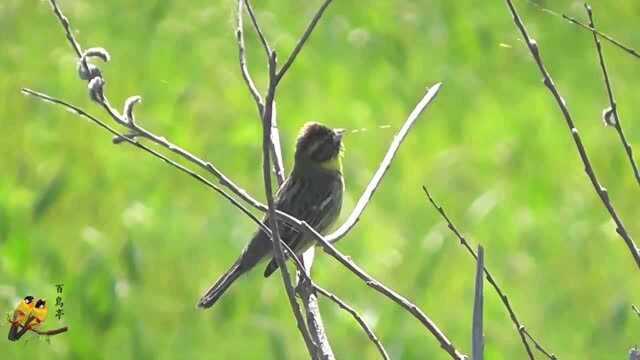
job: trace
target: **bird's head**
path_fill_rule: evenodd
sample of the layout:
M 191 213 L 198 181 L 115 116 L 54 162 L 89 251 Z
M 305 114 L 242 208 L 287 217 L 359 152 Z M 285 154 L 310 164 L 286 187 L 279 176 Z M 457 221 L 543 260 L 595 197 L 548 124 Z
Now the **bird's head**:
M 344 131 L 340 129 L 332 129 L 326 126 L 316 122 L 311 122 L 304 125 L 300 132 L 297 142 L 295 155 L 296 165 L 318 166 L 327 170 L 332 170 L 341 171 L 341 162 L 340 158 L 342 153 L 342 138 Z

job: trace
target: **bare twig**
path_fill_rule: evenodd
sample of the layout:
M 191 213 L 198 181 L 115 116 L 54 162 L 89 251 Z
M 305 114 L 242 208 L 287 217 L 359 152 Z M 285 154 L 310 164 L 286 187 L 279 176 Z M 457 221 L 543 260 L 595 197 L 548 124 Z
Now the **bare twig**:
M 316 286 L 315 290 L 324 296 L 332 301 L 340 307 L 352 315 L 352 316 L 358 323 L 365 332 L 369 338 L 374 344 L 378 350 L 382 358 L 386 360 L 390 359 L 384 347 L 379 339 L 365 321 L 363 317 L 354 309 L 335 295 L 336 294 L 331 293 L 320 287 Z
M 640 252 L 637 246 L 627 231 L 623 223 L 609 198 L 608 191 L 600 183 L 592 166 L 580 136 L 565 101 L 560 94 L 550 75 L 545 67 L 541 57 L 539 48 L 535 40 L 530 37 L 516 9 L 511 0 L 506 0 L 507 5 L 513 17 L 514 23 L 522 35 L 532 56 L 535 61 L 538 68 L 544 79 L 544 83 L 554 98 L 560 109 L 573 139 L 581 160 L 584 165 L 586 173 L 594 189 L 616 225 L 616 231 L 624 241 L 637 266 L 640 270 Z
M 538 8 L 542 11 L 557 17 L 564 19 L 573 24 L 584 29 L 597 34 L 604 39 L 615 46 L 635 57 L 640 59 L 640 52 L 639 52 L 628 46 L 623 44 L 611 36 L 601 32 L 591 27 L 568 15 L 559 13 L 553 10 L 544 7 L 540 4 L 534 1 L 529 0 L 530 3 Z
M 484 273 L 484 250 L 482 246 L 478 246 L 478 254 L 476 270 L 475 287 L 475 293 L 473 311 L 472 342 L 472 360 L 483 360 L 484 358 L 483 318 L 483 306 L 484 300 L 483 295 Z
M 253 25 L 265 52 L 267 59 L 269 58 L 272 51 L 270 46 L 257 20 L 255 13 L 251 4 L 249 0 L 241 0 L 245 3 Z
M 595 29 L 583 23 L 576 19 L 565 14 L 561 14 L 561 17 L 568 21 L 585 29 L 595 33 L 620 49 L 635 57 L 640 59 L 640 53 L 634 49 L 620 42 L 611 36 Z
M 294 49 L 282 67 L 277 74 L 276 84 L 278 84 L 288 70 L 291 66 L 304 45 L 310 36 L 316 25 L 322 16 L 327 7 L 329 6 L 332 0 L 325 0 L 324 2 L 314 16 L 296 45 Z
M 68 331 L 68 327 L 66 326 L 60 328 L 49 330 L 43 331 L 36 329 L 30 329 L 34 332 L 40 335 L 49 336 L 54 336 Z
M 526 328 L 523 328 L 522 331 L 527 338 L 533 343 L 537 350 L 544 354 L 547 358 L 552 360 L 556 360 L 557 358 L 553 353 L 549 353 L 528 331 Z
M 237 29 L 237 38 L 240 54 L 240 64 L 243 76 L 251 94 L 255 100 L 261 120 L 263 117 L 264 107 L 264 103 L 250 76 L 246 63 L 246 59 L 244 47 L 242 12 L 243 3 L 245 4 L 253 24 L 255 30 L 259 37 L 267 56 L 267 64 L 271 53 L 271 48 L 268 43 L 258 22 L 250 2 L 247 0 L 238 0 Z M 272 112 L 271 149 L 274 169 L 278 186 L 281 186 L 285 179 L 285 173 L 279 131 L 277 123 L 277 117 L 275 99 L 274 99 Z
M 197 157 L 186 150 L 170 142 L 164 137 L 156 135 L 149 131 L 139 126 L 133 121 L 129 122 L 114 109 L 110 105 L 105 95 L 100 104 L 117 123 L 131 130 L 131 135 L 122 137 L 135 138 L 136 137 L 143 137 L 163 147 L 180 156 L 190 162 L 197 165 L 217 178 L 220 184 L 226 187 L 242 199 L 254 207 L 262 211 L 266 211 L 266 206 L 252 197 L 243 189 L 234 183 L 212 164 Z M 68 19 L 64 16 L 59 7 L 56 0 L 50 0 L 54 13 L 62 25 L 65 31 L 67 39 L 74 49 L 79 59 L 83 60 L 81 49 L 77 41 L 74 37 Z M 122 141 L 121 137 L 117 137 L 113 140 Z
M 640 185 L 640 172 L 635 161 L 631 145 L 628 142 L 625 136 L 619 115 L 617 105 L 613 91 L 602 49 L 598 34 L 594 31 L 592 34 L 595 43 L 601 69 L 610 105 L 610 107 L 604 111 L 605 124 L 610 125 L 612 122 L 618 134 L 620 140 L 625 150 L 637 183 Z M 584 5 L 589 17 L 589 27 L 595 31 L 595 25 L 591 6 L 585 3 Z M 611 116 L 611 120 L 606 119 Z
M 402 143 L 415 123 L 419 116 L 435 97 L 438 93 L 442 84 L 440 82 L 429 88 L 425 95 L 416 106 L 394 138 L 391 144 L 373 177 L 368 184 L 348 218 L 339 228 L 329 235 L 326 236 L 326 240 L 333 243 L 345 236 L 356 224 L 369 203 L 373 195 L 379 186 L 390 165 Z
M 268 206 L 268 212 L 269 226 L 272 234 L 274 258 L 280 270 L 289 300 L 291 306 L 299 329 L 306 343 L 311 358 L 317 358 L 320 351 L 312 340 L 310 335 L 300 308 L 295 297 L 295 290 L 292 284 L 287 267 L 284 256 L 279 233 L 278 223 L 274 201 L 271 177 L 271 163 L 270 159 L 271 139 L 271 124 L 274 98 L 276 89 L 275 84 L 276 53 L 272 52 L 269 58 L 269 74 L 270 82 L 268 91 L 265 102 L 265 108 L 263 118 L 263 174 L 265 193 Z
M 485 265 L 485 273 L 487 280 L 492 286 L 498 295 L 509 315 L 520 337 L 521 341 L 529 359 L 533 360 L 535 358 L 530 346 L 525 337 L 525 327 L 519 320 L 506 295 L 501 289 Z M 423 189 L 429 201 L 447 224 L 448 227 L 459 240 L 461 245 L 465 248 L 472 257 L 477 261 L 478 256 L 470 244 L 450 219 L 443 208 L 436 202 L 428 190 L 426 186 L 423 185 Z
M 244 34 L 242 17 L 243 9 L 243 0 L 238 0 L 236 37 L 239 50 L 239 60 L 241 72 L 244 80 L 249 90 L 257 105 L 259 114 L 262 114 L 264 107 L 264 102 L 261 95 L 257 89 L 248 69 L 247 64 L 245 50 Z
M 391 300 L 406 310 L 423 324 L 427 329 L 436 339 L 444 350 L 454 359 L 464 359 L 464 355 L 456 349 L 454 345 L 429 317 L 416 305 L 372 277 L 356 264 L 348 257 L 343 254 L 307 223 L 294 218 L 286 214 L 281 213 L 288 223 L 292 223 L 306 230 L 309 234 L 313 236 L 326 253 L 330 255 L 363 281 L 366 285 L 372 288 Z
M 122 138 L 126 142 L 150 154 L 182 172 L 191 176 L 201 183 L 212 189 L 221 195 L 251 219 L 267 233 L 270 234 L 270 230 L 253 214 L 234 198 L 218 186 L 212 183 L 202 176 L 181 165 L 162 154 L 141 143 L 135 139 L 132 139 L 117 131 L 91 114 L 80 108 L 74 105 L 46 94 L 35 91 L 24 87 L 21 91 L 26 95 L 35 97 L 45 102 L 61 106 L 74 114 L 89 120 L 118 138 Z

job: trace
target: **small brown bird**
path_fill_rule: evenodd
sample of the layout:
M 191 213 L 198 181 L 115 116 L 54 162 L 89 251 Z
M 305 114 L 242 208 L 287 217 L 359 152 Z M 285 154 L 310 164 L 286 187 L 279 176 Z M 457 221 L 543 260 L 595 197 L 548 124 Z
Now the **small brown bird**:
M 330 128 L 318 123 L 307 123 L 302 129 L 297 140 L 293 171 L 275 195 L 275 208 L 306 222 L 320 233 L 324 233 L 337 219 L 341 210 L 344 187 L 342 172 L 342 140 L 343 130 Z M 213 286 L 207 290 L 198 303 L 198 307 L 209 308 L 216 302 L 236 279 L 253 268 L 261 261 L 272 257 L 272 242 L 268 235 L 259 229 L 238 259 L 225 274 L 221 276 Z M 280 221 L 278 224 L 281 238 L 298 256 L 314 245 L 313 238 Z M 267 277 L 277 270 L 277 263 L 272 259 L 265 269 L 264 276 Z M 266 218 L 263 222 L 268 225 L 270 219 Z

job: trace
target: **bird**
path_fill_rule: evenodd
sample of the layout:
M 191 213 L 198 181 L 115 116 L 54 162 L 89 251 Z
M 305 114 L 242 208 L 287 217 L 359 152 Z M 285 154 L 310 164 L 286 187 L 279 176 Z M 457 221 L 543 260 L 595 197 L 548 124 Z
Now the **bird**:
M 14 341 L 18 340 L 18 334 L 20 330 L 20 327 L 25 327 L 27 319 L 31 316 L 34 308 L 34 297 L 29 295 L 20 301 L 16 307 L 10 320 L 11 325 L 8 337 L 9 340 Z
M 275 194 L 274 203 L 275 208 L 307 223 L 320 233 L 325 233 L 336 221 L 342 208 L 344 185 L 342 170 L 342 160 L 344 149 L 342 142 L 344 130 L 331 128 L 318 122 L 309 122 L 302 127 L 296 142 L 294 164 L 290 174 Z M 271 238 L 259 228 L 234 264 L 203 294 L 197 305 L 200 308 L 210 308 L 240 276 L 251 270 L 262 261 L 271 258 L 264 272 L 264 276 L 268 277 L 279 268 L 273 256 Z M 282 221 L 277 221 L 281 239 L 298 257 L 315 244 L 313 237 Z M 269 219 L 267 215 L 262 223 L 269 224 Z
M 48 308 L 45 299 L 38 299 L 36 302 L 32 312 L 32 316 L 34 317 L 33 323 L 31 326 L 32 328 L 36 328 L 40 326 L 46 319 L 48 314 Z

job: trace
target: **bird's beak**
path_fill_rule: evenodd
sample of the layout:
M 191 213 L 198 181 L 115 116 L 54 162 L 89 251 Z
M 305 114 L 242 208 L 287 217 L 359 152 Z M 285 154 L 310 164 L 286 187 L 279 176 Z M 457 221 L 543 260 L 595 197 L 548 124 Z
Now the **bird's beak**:
M 344 135 L 346 130 L 341 128 L 338 128 L 333 130 L 335 134 L 334 138 L 335 138 L 336 141 L 341 141 L 343 136 Z

